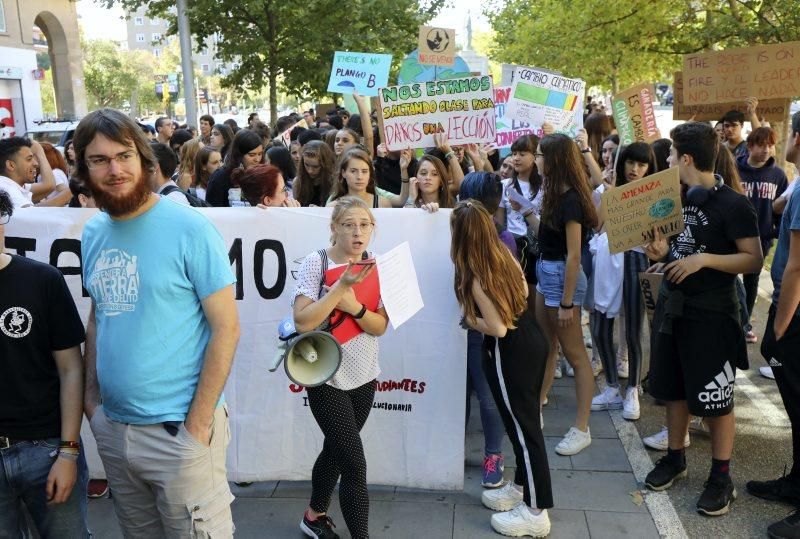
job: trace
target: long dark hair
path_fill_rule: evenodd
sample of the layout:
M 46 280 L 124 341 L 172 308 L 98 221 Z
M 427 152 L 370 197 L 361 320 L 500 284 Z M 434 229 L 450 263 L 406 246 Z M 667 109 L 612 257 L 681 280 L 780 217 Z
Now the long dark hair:
M 573 140 L 564 134 L 552 134 L 544 137 L 539 144 L 539 149 L 543 156 L 544 195 L 542 205 L 542 221 L 552 228 L 558 230 L 562 227 L 558 220 L 562 195 L 562 187 L 573 188 L 578 195 L 583 215 L 582 225 L 587 229 L 597 225 L 597 216 L 589 187 L 589 180 L 585 165 L 577 146 Z
M 212 153 L 219 153 L 218 149 L 212 146 L 205 146 L 200 149 L 195 157 L 195 163 L 194 186 L 199 186 L 203 188 L 207 188 L 210 176 L 206 170 L 206 166 Z
M 715 163 L 714 172 L 722 177 L 725 184 L 732 188 L 736 193 L 744 194 L 743 188 L 735 159 L 731 152 L 723 143 L 719 142 L 718 145 L 719 147 Z
M 625 185 L 628 181 L 625 175 L 625 162 L 628 160 L 640 163 L 645 163 L 649 166 L 645 176 L 652 174 L 658 171 L 655 155 L 650 145 L 644 142 L 634 142 L 623 148 L 617 159 L 616 168 L 616 186 Z
M 511 153 L 518 152 L 528 152 L 535 155 L 540 142 L 539 137 L 533 134 L 524 135 L 516 139 L 512 144 L 510 150 Z M 529 180 L 531 187 L 531 192 L 536 193 L 541 186 L 541 176 L 534 161 L 532 171 Z M 517 180 L 518 174 L 515 168 L 512 174 L 512 180 Z
M 294 162 L 288 149 L 282 145 L 270 147 L 266 152 L 270 163 L 280 169 L 280 170 L 285 182 L 289 182 L 295 177 L 296 173 Z
M 451 177 L 448 169 L 440 159 L 432 155 L 424 154 L 418 161 L 418 170 L 425 161 L 429 162 L 433 165 L 440 177 L 439 197 L 438 201 L 440 208 L 452 208 L 454 205 L 453 197 L 450 191 L 450 185 Z M 423 202 L 421 190 L 418 190 L 418 195 L 416 200 L 414 201 L 417 206 L 421 206 Z
M 349 190 L 346 180 L 344 176 L 344 172 L 348 166 L 350 161 L 354 159 L 361 160 L 369 167 L 370 178 L 365 192 L 375 195 L 375 189 L 376 175 L 372 160 L 369 155 L 364 149 L 356 147 L 352 147 L 343 152 L 338 161 L 337 172 L 337 179 L 333 186 L 330 199 L 335 200 L 344 196 L 348 196 Z
M 335 157 L 333 151 L 328 144 L 322 141 L 310 141 L 302 147 L 301 162 L 296 178 L 298 182 L 296 199 L 304 206 L 311 204 L 324 204 L 331 191 L 335 164 Z M 317 159 L 321 168 L 317 177 L 320 187 L 321 201 L 313 200 L 315 181 L 306 171 L 305 162 L 306 157 Z
M 246 129 L 241 129 L 234 137 L 228 153 L 225 158 L 223 166 L 229 174 L 235 169 L 242 165 L 243 157 L 254 149 L 263 144 L 262 138 L 256 132 Z
M 225 158 L 235 137 L 233 130 L 229 126 L 224 123 L 217 123 L 213 125 L 212 130 L 216 130 L 222 135 L 224 142 L 223 148 L 217 148 L 223 159 Z

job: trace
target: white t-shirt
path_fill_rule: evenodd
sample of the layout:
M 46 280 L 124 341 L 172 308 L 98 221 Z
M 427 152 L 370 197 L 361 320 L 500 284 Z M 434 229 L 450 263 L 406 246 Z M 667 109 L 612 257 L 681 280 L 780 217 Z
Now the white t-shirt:
M 4 176 L 0 175 L 0 191 L 4 191 L 9 194 L 13 208 L 16 209 L 29 206 L 33 206 L 32 195 L 33 194 L 28 191 L 9 178 Z
M 377 378 L 380 373 L 378 361 L 379 349 L 377 337 L 366 332 L 362 332 L 342 345 L 342 358 L 340 368 L 327 384 L 342 390 L 348 390 L 357 388 Z M 292 307 L 297 296 L 302 295 L 314 301 L 319 300 L 322 277 L 322 259 L 318 252 L 313 252 L 305 258 L 298 272 L 297 282 L 292 297 Z M 328 262 L 328 270 L 344 265 L 334 263 L 329 257 Z M 318 329 L 325 329 L 322 325 Z M 382 307 L 381 301 L 378 307 Z
M 794 179 L 794 180 L 790 182 L 785 190 L 781 196 L 786 198 L 788 200 L 791 196 L 800 181 L 800 175 Z
M 505 192 L 509 185 L 513 185 L 513 177 L 503 181 L 503 197 L 501 200 L 500 207 L 504 208 L 506 212 L 506 225 L 509 232 L 516 236 L 524 236 L 527 232 L 527 222 L 520 212 L 515 211 L 511 206 L 509 199 Z M 541 213 L 541 207 L 543 196 L 543 189 L 539 189 L 535 197 L 531 197 L 531 185 L 529 181 L 522 181 L 518 181 L 522 196 L 531 200 L 534 206 L 534 212 L 538 217 Z
M 184 194 L 180 189 L 174 190 L 166 195 L 162 195 L 162 192 L 169 186 L 173 186 L 178 187 L 175 181 L 169 180 L 158 189 L 157 194 L 181 204 L 186 205 L 190 205 L 188 198 Z
M 53 173 L 55 181 L 56 187 L 42 200 L 49 200 L 55 197 L 60 194 L 57 189 L 59 185 L 64 185 L 68 190 L 69 186 L 69 180 L 66 174 L 60 169 L 53 169 Z M 26 191 L 31 189 L 31 184 L 26 184 L 25 187 Z M 40 174 L 37 178 L 36 183 L 42 182 Z

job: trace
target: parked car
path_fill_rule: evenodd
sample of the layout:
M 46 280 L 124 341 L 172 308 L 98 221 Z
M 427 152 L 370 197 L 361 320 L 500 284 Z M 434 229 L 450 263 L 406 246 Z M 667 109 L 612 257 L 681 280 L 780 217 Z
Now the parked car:
M 25 137 L 41 142 L 48 142 L 52 144 L 62 151 L 67 141 L 71 139 L 79 122 L 75 120 L 57 120 L 53 121 L 47 121 L 35 122 L 35 126 L 26 133 Z

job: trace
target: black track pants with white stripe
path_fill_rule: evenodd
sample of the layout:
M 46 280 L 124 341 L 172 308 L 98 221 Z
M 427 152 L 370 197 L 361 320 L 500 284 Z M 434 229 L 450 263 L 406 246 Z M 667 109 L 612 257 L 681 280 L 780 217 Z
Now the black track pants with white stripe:
M 505 337 L 498 340 L 499 357 L 496 352 L 494 338 L 486 336 L 485 343 L 484 371 L 514 451 L 516 459 L 515 483 L 524 487 L 524 502 L 530 507 L 544 509 L 553 507 L 552 488 L 545 445 L 540 422 L 540 394 L 545 371 L 549 347 L 547 339 L 536 322 L 532 313 L 526 311 L 517 322 L 517 328 L 508 331 Z

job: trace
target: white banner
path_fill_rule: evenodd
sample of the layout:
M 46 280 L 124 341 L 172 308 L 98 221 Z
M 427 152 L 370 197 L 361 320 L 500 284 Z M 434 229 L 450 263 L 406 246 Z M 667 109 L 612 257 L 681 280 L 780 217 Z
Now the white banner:
M 461 489 L 463 485 L 466 334 L 458 325 L 460 314 L 453 292 L 453 267 L 449 257 L 450 235 L 448 210 L 431 215 L 420 211 L 385 209 L 375 211 L 377 226 L 370 250 L 383 254 L 404 241 L 409 241 L 425 307 L 396 331 L 390 328 L 380 340 L 380 373 L 375 404 L 362 433 L 368 465 L 369 483 L 433 489 Z M 307 406 L 304 389 L 291 385 L 282 369 L 272 374 L 266 370 L 277 350 L 277 324 L 290 313 L 290 297 L 299 265 L 307 254 L 329 245 L 329 208 L 284 209 L 218 208 L 200 210 L 214 222 L 228 246 L 238 280 L 237 297 L 242 333 L 225 396 L 230 409 L 233 438 L 228 454 L 229 479 L 236 481 L 309 480 L 313 463 L 321 448 L 323 437 Z M 57 266 L 64 274 L 85 322 L 90 301 L 82 293 L 80 270 L 80 239 L 83 225 L 96 210 L 30 208 L 17 211 L 6 228 L 6 249 Z M 98 477 L 97 461 L 92 459 L 92 477 Z

